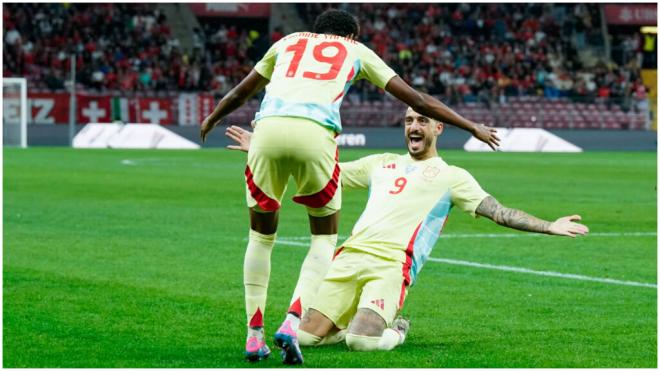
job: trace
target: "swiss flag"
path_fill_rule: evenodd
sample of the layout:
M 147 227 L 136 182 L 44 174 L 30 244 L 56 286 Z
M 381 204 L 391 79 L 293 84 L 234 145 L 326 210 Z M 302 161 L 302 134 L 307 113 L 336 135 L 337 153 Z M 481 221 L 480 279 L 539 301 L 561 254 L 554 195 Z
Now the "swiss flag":
M 111 102 L 111 98 L 108 96 L 104 97 L 100 97 L 81 95 L 77 95 L 77 122 L 82 124 L 93 123 L 109 123 L 112 121 Z
M 137 123 L 150 123 L 162 125 L 170 125 L 174 123 L 173 114 L 173 109 L 172 99 L 168 98 L 137 98 Z

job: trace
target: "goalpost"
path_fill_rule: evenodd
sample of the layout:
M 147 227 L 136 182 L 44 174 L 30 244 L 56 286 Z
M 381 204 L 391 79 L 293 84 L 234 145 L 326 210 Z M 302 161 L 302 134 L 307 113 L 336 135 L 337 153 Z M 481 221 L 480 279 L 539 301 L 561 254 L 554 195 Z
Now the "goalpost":
M 28 110 L 27 93 L 27 82 L 25 78 L 3 78 L 3 117 L 2 121 L 3 127 L 3 146 L 17 146 L 23 148 L 27 148 L 27 114 Z

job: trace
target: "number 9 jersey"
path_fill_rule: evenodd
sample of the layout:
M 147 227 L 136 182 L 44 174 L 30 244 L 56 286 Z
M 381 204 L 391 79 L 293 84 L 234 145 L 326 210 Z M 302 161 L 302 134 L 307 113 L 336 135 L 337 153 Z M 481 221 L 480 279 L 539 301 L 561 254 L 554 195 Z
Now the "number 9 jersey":
M 292 116 L 310 119 L 338 133 L 342 130 L 339 109 L 343 99 L 352 84 L 359 79 L 366 79 L 381 89 L 397 74 L 370 49 L 355 40 L 335 35 L 306 32 L 297 32 L 289 35 L 281 39 L 272 46 L 254 68 L 262 76 L 271 81 L 266 87 L 266 94 L 256 115 L 256 120 L 271 116 Z

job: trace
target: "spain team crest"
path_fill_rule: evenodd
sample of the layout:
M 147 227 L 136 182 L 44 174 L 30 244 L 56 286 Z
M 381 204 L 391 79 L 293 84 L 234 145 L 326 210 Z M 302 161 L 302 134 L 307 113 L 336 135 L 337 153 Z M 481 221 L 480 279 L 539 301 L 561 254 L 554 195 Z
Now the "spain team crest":
M 425 168 L 422 174 L 425 178 L 433 178 L 437 176 L 440 172 L 440 169 L 433 166 L 429 166 Z

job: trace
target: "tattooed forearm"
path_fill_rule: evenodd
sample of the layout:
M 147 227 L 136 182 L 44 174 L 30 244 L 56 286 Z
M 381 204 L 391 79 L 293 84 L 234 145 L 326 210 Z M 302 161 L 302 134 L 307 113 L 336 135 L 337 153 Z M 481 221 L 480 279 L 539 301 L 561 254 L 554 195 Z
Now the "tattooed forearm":
M 483 200 L 476 210 L 477 214 L 489 218 L 498 224 L 519 230 L 542 233 L 548 233 L 551 222 L 546 221 L 535 217 L 520 210 L 508 208 L 501 205 L 497 200 L 490 196 Z

